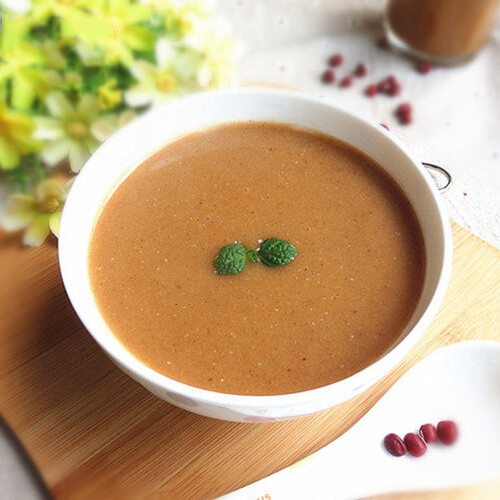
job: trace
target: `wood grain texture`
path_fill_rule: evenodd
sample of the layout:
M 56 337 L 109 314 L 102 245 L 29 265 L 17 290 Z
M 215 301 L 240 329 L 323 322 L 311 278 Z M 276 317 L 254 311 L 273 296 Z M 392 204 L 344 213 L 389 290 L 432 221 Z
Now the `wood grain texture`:
M 210 499 L 257 480 L 301 459 L 332 441 L 354 424 L 409 367 L 439 347 L 466 339 L 500 339 L 500 252 L 455 224 L 453 228 L 455 252 L 452 279 L 444 304 L 429 330 L 400 366 L 367 392 L 331 410 L 309 417 L 287 422 L 267 424 L 241 424 L 217 421 L 185 412 L 157 399 L 118 370 L 100 350 L 75 315 L 64 292 L 58 269 L 56 244 L 54 240 L 39 249 L 21 249 L 19 235 L 0 235 L 0 332 L 2 343 L 0 354 L 0 412 L 20 438 L 38 466 L 55 498 L 69 500 L 112 498 Z M 461 490 L 397 497 L 430 500 L 499 498 L 500 482 Z

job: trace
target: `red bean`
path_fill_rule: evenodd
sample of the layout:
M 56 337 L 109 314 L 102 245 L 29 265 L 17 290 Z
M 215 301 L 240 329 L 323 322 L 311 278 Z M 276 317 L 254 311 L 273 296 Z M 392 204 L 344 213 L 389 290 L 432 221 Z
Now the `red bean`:
M 393 456 L 398 457 L 405 455 L 407 451 L 407 447 L 403 441 L 398 435 L 392 433 L 387 435 L 384 439 L 384 445 L 387 451 Z
M 392 96 L 396 96 L 400 94 L 401 92 L 401 86 L 396 80 L 393 84 L 392 82 L 387 92 L 387 95 Z
M 387 79 L 380 81 L 377 85 L 377 87 L 378 91 L 382 93 L 386 93 L 390 90 L 391 86 L 391 84 L 388 79 Z
M 359 63 L 356 67 L 354 71 L 355 76 L 360 77 L 364 77 L 367 73 L 367 69 L 365 65 L 363 63 Z
M 420 427 L 420 434 L 426 443 L 430 443 L 437 442 L 439 439 L 435 426 L 431 424 L 425 424 Z
M 389 127 L 385 124 L 383 123 L 379 123 L 380 126 L 384 128 L 388 131 L 390 131 Z
M 412 107 L 410 103 L 403 103 L 399 105 L 397 109 L 399 113 L 405 114 L 407 113 L 411 113 L 412 111 Z
M 335 74 L 332 69 L 328 69 L 323 72 L 321 80 L 322 78 L 323 83 L 333 83 L 335 80 Z
M 397 107 L 395 112 L 396 116 L 401 124 L 408 124 L 412 122 L 412 107 L 410 103 L 402 103 Z
M 423 455 L 426 451 L 427 447 L 423 440 L 416 434 L 412 433 L 408 433 L 404 438 L 404 442 L 410 454 L 415 457 L 419 457 Z
M 451 445 L 454 444 L 458 437 L 458 428 L 456 423 L 452 421 L 440 421 L 437 426 L 437 433 L 441 442 L 447 445 Z
M 418 61 L 417 68 L 418 72 L 425 74 L 429 73 L 433 68 L 432 64 L 427 61 L 420 61 L 419 63 Z
M 368 85 L 365 90 L 365 95 L 369 97 L 374 97 L 378 92 L 378 90 L 377 85 L 374 84 Z
M 344 87 L 349 87 L 352 85 L 353 79 L 351 75 L 346 75 L 340 82 L 340 86 L 346 88 Z
M 341 65 L 343 61 L 343 56 L 340 54 L 333 54 L 335 55 L 331 56 L 328 62 L 330 66 L 336 67 Z
M 389 96 L 395 96 L 400 94 L 401 90 L 401 85 L 392 74 L 385 79 L 381 81 L 377 84 L 377 88 L 379 92 L 385 94 Z

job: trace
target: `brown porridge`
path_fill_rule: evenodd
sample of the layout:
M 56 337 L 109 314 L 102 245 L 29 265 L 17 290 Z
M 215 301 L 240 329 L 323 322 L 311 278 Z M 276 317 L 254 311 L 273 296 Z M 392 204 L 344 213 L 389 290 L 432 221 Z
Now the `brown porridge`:
M 396 343 L 412 314 L 421 292 L 425 268 L 423 235 L 407 198 L 391 178 L 369 157 L 340 141 L 319 134 L 270 123 L 237 123 L 209 129 L 178 139 L 143 163 L 120 185 L 104 207 L 95 227 L 89 254 L 89 272 L 94 295 L 101 314 L 120 342 L 138 359 L 160 373 L 190 385 L 220 392 L 255 395 L 290 393 L 315 388 L 343 379 L 374 362 Z M 293 262 L 278 269 L 250 263 L 241 274 L 220 276 L 214 273 L 213 260 L 222 246 L 237 240 L 248 248 L 257 248 L 259 238 L 279 237 L 292 243 L 300 253 Z

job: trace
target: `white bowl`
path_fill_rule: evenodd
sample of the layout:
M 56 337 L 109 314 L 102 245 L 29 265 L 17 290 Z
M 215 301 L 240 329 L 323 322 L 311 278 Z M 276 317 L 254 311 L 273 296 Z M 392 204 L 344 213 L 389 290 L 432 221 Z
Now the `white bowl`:
M 201 93 L 170 102 L 147 113 L 123 128 L 101 146 L 89 160 L 77 178 L 66 202 L 61 223 L 59 241 L 59 257 L 62 276 L 69 297 L 80 318 L 90 333 L 111 359 L 125 372 L 155 395 L 186 410 L 216 418 L 235 421 L 254 422 L 290 418 L 310 414 L 342 403 L 368 388 L 397 365 L 421 337 L 437 310 L 445 292 L 450 273 L 452 254 L 451 231 L 440 196 L 432 180 L 423 167 L 394 136 L 380 127 L 326 102 L 294 92 L 263 89 L 239 89 Z M 179 136 L 217 124 L 246 121 L 262 121 L 279 122 L 322 132 L 338 138 L 358 148 L 375 160 L 394 178 L 407 195 L 416 213 L 424 234 L 427 266 L 422 294 L 417 307 L 399 343 L 377 361 L 351 377 L 323 387 L 292 394 L 269 396 L 248 396 L 217 393 L 183 384 L 158 373 L 136 359 L 113 335 L 98 310 L 90 286 L 87 265 L 88 249 L 94 225 L 102 207 L 119 184 L 148 157 Z

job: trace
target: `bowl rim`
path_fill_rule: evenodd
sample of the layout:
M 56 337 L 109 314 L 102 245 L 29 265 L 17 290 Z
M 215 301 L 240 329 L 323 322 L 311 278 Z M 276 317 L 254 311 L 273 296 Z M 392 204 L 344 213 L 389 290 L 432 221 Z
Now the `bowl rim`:
M 137 358 L 121 344 L 123 348 L 137 361 L 137 367 L 108 347 L 101 337 L 101 333 L 88 323 L 86 316 L 86 307 L 81 302 L 72 282 L 68 278 L 66 272 L 71 266 L 72 256 L 66 244 L 74 230 L 71 226 L 71 216 L 73 209 L 73 200 L 85 175 L 89 175 L 89 169 L 85 170 L 86 164 L 76 179 L 68 196 L 61 219 L 59 239 L 59 262 L 62 279 L 71 304 L 88 332 L 105 352 L 134 379 L 180 396 L 213 406 L 239 408 L 266 409 L 295 406 L 323 399 L 332 399 L 336 392 L 349 392 L 351 398 L 356 392 L 356 385 L 360 386 L 360 392 L 379 380 L 401 361 L 423 334 L 439 307 L 446 291 L 451 272 L 452 254 L 452 242 L 451 229 L 443 201 L 432 180 L 421 163 L 414 156 L 402 141 L 379 125 L 329 101 L 293 90 L 248 87 L 244 88 L 213 90 L 196 93 L 176 100 L 197 101 L 212 97 L 236 94 L 246 94 L 260 96 L 288 98 L 301 101 L 306 104 L 316 104 L 330 109 L 341 115 L 345 116 L 375 133 L 387 137 L 394 147 L 400 150 L 412 165 L 420 174 L 430 193 L 439 222 L 439 231 L 443 244 L 440 260 L 440 268 L 439 277 L 426 307 L 407 334 L 388 351 L 377 360 L 351 376 L 333 383 L 300 392 L 272 395 L 247 395 L 217 392 L 192 386 L 175 380 L 155 371 Z M 92 158 L 98 158 L 103 145 L 116 147 L 136 129 L 143 127 L 153 114 L 167 113 L 172 102 L 167 102 L 148 111 L 118 131 L 92 154 Z M 105 322 L 92 296 L 92 302 L 99 316 Z M 88 272 L 85 268 L 85 279 L 89 281 Z M 138 165 L 130 165 L 129 169 L 133 171 Z

